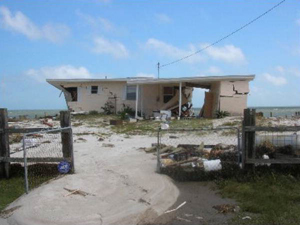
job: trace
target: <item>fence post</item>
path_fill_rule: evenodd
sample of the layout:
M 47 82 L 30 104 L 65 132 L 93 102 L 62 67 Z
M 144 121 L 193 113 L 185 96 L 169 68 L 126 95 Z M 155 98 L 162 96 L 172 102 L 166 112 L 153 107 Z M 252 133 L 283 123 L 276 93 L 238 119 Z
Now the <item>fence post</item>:
M 245 126 L 255 126 L 256 124 L 256 110 L 254 109 L 250 109 L 246 108 L 248 109 L 244 109 L 243 132 L 243 144 L 242 142 L 243 150 L 243 158 L 242 160 L 243 164 L 243 168 L 246 168 L 246 162 L 248 158 L 255 158 L 255 146 L 254 148 L 255 142 L 255 132 L 253 131 L 245 131 Z
M 160 142 L 161 128 L 159 128 L 157 134 L 157 146 L 156 144 L 157 152 L 157 168 L 156 172 L 159 173 L 161 173 L 161 167 L 160 152 Z
M 62 141 L 62 145 L 63 157 L 71 159 L 71 163 L 70 161 L 71 167 L 71 173 L 74 173 L 75 171 L 74 161 L 73 148 L 73 142 L 72 129 L 67 129 L 69 130 L 63 130 L 61 134 Z M 71 127 L 71 116 L 70 111 L 60 111 L 60 124 L 62 128 L 65 127 Z
M 10 157 L 9 140 L 9 134 L 7 133 L 8 125 L 8 118 L 7 109 L 5 108 L 1 108 L 0 111 L 0 131 L 0 157 Z M 9 178 L 10 170 L 10 162 L 0 162 L 0 177 L 4 177 Z

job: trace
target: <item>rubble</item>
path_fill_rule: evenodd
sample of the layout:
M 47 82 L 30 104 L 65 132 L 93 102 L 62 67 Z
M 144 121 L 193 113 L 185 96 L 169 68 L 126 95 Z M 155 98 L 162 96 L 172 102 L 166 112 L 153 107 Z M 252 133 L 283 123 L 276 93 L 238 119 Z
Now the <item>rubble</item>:
M 113 144 L 108 143 L 104 143 L 103 142 L 102 147 L 108 147 L 112 148 L 116 146 Z
M 236 160 L 238 152 L 237 150 L 237 146 L 233 145 L 218 144 L 216 145 L 206 145 L 205 146 L 203 142 L 199 145 L 185 144 L 179 144 L 177 147 L 169 145 L 170 146 L 160 146 L 160 154 L 159 156 L 160 160 L 160 164 L 162 168 L 168 168 L 170 169 L 179 167 L 187 169 L 199 168 L 205 171 L 216 171 L 222 169 L 222 162 L 226 162 Z M 156 152 L 156 146 L 152 146 L 152 147 L 145 149 L 146 152 Z

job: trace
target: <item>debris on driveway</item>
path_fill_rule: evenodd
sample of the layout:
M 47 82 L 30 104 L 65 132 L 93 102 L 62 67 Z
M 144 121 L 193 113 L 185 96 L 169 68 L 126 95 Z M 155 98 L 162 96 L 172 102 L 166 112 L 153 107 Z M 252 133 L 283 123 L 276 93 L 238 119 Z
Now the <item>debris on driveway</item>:
M 176 211 L 177 210 L 186 204 L 186 201 L 184 202 L 177 207 L 177 208 L 170 210 L 166 211 L 164 214 L 170 213 Z
M 66 197 L 72 195 L 79 195 L 84 196 L 84 197 L 88 195 L 94 196 L 96 195 L 92 194 L 82 191 L 78 189 L 72 189 L 64 188 L 66 191 L 71 192 L 63 196 Z

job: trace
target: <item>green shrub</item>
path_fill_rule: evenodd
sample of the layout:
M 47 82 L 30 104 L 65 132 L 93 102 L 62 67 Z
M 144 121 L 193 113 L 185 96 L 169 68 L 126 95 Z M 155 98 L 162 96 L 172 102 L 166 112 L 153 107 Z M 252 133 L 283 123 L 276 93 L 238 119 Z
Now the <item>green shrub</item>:
M 94 110 L 90 111 L 89 110 L 89 115 L 98 115 L 99 114 L 98 111 Z
M 135 114 L 135 110 L 130 107 L 131 106 L 125 106 L 127 105 L 123 104 L 123 108 L 122 110 L 118 112 L 118 114 L 123 121 L 125 119 L 129 116 L 133 117 Z
M 216 117 L 219 118 L 224 118 L 230 115 L 230 113 L 226 111 L 225 111 L 220 110 L 216 111 Z
M 113 114 L 114 112 L 115 107 L 113 103 L 109 101 L 107 101 L 103 107 L 100 108 L 103 109 L 104 113 L 104 114 L 109 115 Z

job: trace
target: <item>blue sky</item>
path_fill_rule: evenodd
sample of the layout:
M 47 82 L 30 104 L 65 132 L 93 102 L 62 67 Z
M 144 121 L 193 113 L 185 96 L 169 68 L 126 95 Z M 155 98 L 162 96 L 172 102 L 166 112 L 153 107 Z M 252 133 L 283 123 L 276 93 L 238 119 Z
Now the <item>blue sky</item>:
M 45 78 L 102 78 L 106 75 L 110 78 L 142 76 L 156 76 L 156 62 L 164 64 L 187 55 L 216 40 L 243 25 L 279 2 L 274 0 L 263 1 L 259 0 L 213 0 L 199 1 L 175 0 L 165 1 L 159 0 L 145 1 L 103 0 L 46 0 L 42 1 L 30 0 L 1 0 L 0 6 L 0 107 L 11 109 L 61 109 L 66 107 L 63 97 L 59 98 L 59 91 L 45 82 Z M 161 69 L 161 77 L 172 77 L 255 74 L 256 78 L 250 85 L 251 91 L 248 102 L 248 106 L 300 106 L 300 1 L 287 0 L 283 4 L 250 26 L 211 48 L 188 59 Z M 195 106 L 201 106 L 203 102 L 203 91 L 197 90 L 194 96 Z

